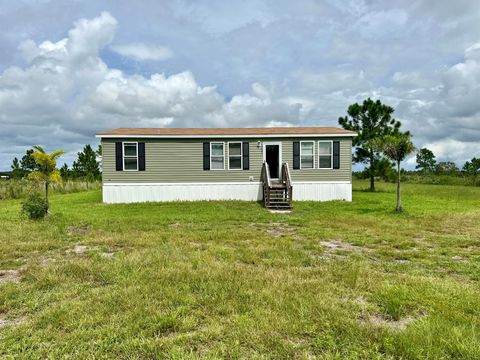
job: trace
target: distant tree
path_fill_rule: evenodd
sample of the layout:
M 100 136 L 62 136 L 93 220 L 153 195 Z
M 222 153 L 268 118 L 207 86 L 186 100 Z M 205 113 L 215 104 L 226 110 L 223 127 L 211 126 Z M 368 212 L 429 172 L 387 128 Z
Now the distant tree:
M 476 177 L 480 172 L 480 158 L 475 158 L 475 157 L 468 161 L 463 166 L 462 170 L 464 173 L 470 176 Z
M 66 163 L 64 163 L 64 165 L 59 169 L 62 179 L 66 180 L 71 178 L 71 171 Z
M 387 135 L 379 139 L 374 140 L 371 142 L 371 146 L 378 151 L 380 151 L 388 158 L 397 163 L 397 187 L 396 196 L 397 198 L 396 211 L 399 212 L 403 211 L 401 200 L 400 180 L 401 174 L 400 164 L 408 155 L 415 151 L 415 148 L 411 140 L 411 136 L 408 132 L 403 134 Z
M 375 163 L 374 169 L 374 173 L 375 177 L 380 177 L 382 180 L 387 181 L 395 181 L 396 179 L 396 172 L 394 166 L 395 164 L 391 162 L 391 161 L 387 159 L 382 157 Z
M 370 191 L 375 191 L 375 165 L 381 157 L 380 152 L 375 150 L 370 144 L 373 140 L 382 138 L 387 135 L 392 135 L 399 134 L 399 130 L 401 123 L 392 117 L 394 110 L 392 107 L 383 104 L 378 100 L 374 101 L 368 97 L 361 106 L 357 103 L 348 106 L 347 115 L 338 119 L 340 125 L 345 129 L 357 132 L 358 136 L 353 138 L 353 143 L 355 150 L 353 158 L 354 162 L 368 164 L 367 172 L 369 172 L 370 182 Z
M 60 171 L 56 169 L 56 160 L 65 152 L 62 150 L 58 150 L 54 151 L 50 154 L 46 153 L 44 149 L 40 146 L 34 146 L 33 148 L 35 151 L 31 154 L 37 164 L 39 169 L 29 174 L 29 179 L 39 182 L 43 182 L 45 186 L 45 210 L 48 214 L 49 208 L 49 199 L 48 201 L 49 187 L 50 183 L 55 182 L 61 182 L 61 178 Z
M 459 170 L 455 163 L 450 161 L 446 161 L 442 162 L 439 162 L 437 163 L 435 171 L 440 174 L 454 174 L 458 172 Z
M 102 144 L 99 144 L 96 152 L 97 156 L 97 157 L 99 160 L 99 168 L 100 174 L 99 178 L 101 178 L 101 173 L 103 172 L 102 165 L 103 149 Z
M 72 172 L 74 177 L 79 178 L 84 178 L 90 181 L 92 181 L 100 178 L 100 174 L 99 163 L 97 160 L 97 151 L 96 153 L 88 143 L 84 148 L 82 152 L 77 153 L 77 160 L 74 161 L 72 168 Z
M 12 162 L 11 168 L 12 170 L 12 178 L 15 179 L 21 179 L 24 175 L 24 173 L 22 169 L 21 168 L 19 160 L 15 157 Z
M 418 151 L 418 152 L 416 156 L 416 163 L 417 161 L 416 169 L 420 169 L 423 173 L 431 172 L 435 171 L 436 160 L 433 152 L 427 148 L 423 148 Z
M 31 172 L 39 170 L 39 167 L 35 160 L 33 156 L 32 156 L 34 152 L 34 149 L 28 149 L 25 154 L 22 158 L 20 162 L 20 166 L 23 171 L 27 174 L 31 173 Z
M 38 170 L 38 166 L 35 161 L 32 155 L 34 151 L 33 149 L 26 150 L 26 154 L 22 157 L 20 161 L 15 157 L 12 162 L 11 166 L 12 172 L 12 178 L 19 179 L 24 177 L 33 171 Z

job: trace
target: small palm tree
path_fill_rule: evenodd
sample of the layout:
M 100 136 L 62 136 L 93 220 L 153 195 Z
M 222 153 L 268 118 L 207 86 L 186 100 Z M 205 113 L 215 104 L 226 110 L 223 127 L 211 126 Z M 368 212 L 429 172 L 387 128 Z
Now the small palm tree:
M 412 142 L 410 133 L 404 133 L 406 134 L 387 135 L 383 137 L 372 142 L 372 146 L 382 153 L 388 158 L 393 161 L 397 163 L 397 189 L 396 194 L 397 198 L 396 211 L 400 212 L 403 210 L 401 201 L 400 180 L 400 163 L 410 154 L 415 151 L 415 147 Z
M 39 182 L 43 182 L 45 185 L 45 211 L 49 213 L 49 203 L 48 198 L 49 184 L 61 182 L 62 178 L 61 177 L 60 171 L 55 169 L 57 164 L 56 160 L 65 152 L 62 150 L 56 150 L 49 154 L 40 146 L 33 146 L 34 152 L 33 151 L 32 156 L 40 169 L 29 174 L 28 178 L 35 181 Z

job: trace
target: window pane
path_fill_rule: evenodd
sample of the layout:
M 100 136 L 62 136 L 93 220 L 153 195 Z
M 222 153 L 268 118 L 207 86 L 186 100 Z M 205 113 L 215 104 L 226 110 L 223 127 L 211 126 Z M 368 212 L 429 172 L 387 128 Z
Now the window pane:
M 304 155 L 313 155 L 314 153 L 314 143 L 312 142 L 302 142 L 301 145 L 301 154 Z
M 313 156 L 302 156 L 301 159 L 301 167 L 302 169 L 309 168 L 313 168 Z
M 212 154 L 210 155 L 218 155 L 223 156 L 223 144 L 217 143 L 219 144 L 212 144 Z
M 331 154 L 331 142 L 319 142 L 319 154 Z
M 319 159 L 319 168 L 331 168 L 331 156 L 327 155 L 329 156 L 320 156 Z
M 124 161 L 124 170 L 137 170 L 137 159 L 135 158 L 125 158 Z
M 125 144 L 124 147 L 124 156 L 135 156 L 137 155 L 136 144 Z
M 224 161 L 223 157 L 212 157 L 211 160 L 211 168 L 214 169 L 224 169 Z
M 241 155 L 241 143 L 233 143 L 229 144 L 229 155 Z
M 232 169 L 241 169 L 241 157 L 230 157 L 229 162 L 229 168 Z

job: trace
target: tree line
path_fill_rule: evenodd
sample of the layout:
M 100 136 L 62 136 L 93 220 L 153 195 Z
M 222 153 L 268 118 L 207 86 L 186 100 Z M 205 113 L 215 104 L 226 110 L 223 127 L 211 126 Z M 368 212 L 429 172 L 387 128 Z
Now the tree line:
M 397 211 L 402 211 L 400 184 L 402 170 L 400 164 L 410 154 L 417 150 L 412 141 L 412 134 L 408 131 L 402 131 L 400 122 L 393 117 L 394 109 L 378 100 L 368 98 L 361 104 L 356 103 L 349 106 L 347 110 L 347 115 L 338 119 L 339 123 L 344 129 L 354 131 L 358 134 L 353 140 L 354 151 L 353 156 L 353 162 L 364 164 L 365 168 L 362 173 L 365 177 L 370 179 L 370 191 L 375 191 L 375 179 L 379 177 L 389 180 L 395 178 L 397 185 Z M 425 147 L 416 152 L 416 169 L 424 174 L 463 174 L 474 177 L 480 174 L 480 158 L 473 158 L 465 163 L 461 172 L 453 162 L 447 161 L 437 162 L 434 153 Z
M 470 161 L 466 161 L 461 170 L 457 167 L 455 163 L 450 161 L 442 161 L 437 163 L 435 154 L 430 149 L 426 148 L 421 148 L 418 152 L 416 156 L 416 169 L 424 174 L 448 174 L 455 175 L 462 174 L 475 177 L 480 174 L 480 158 L 473 157 Z
M 359 177 L 370 178 L 370 190 L 375 192 L 375 179 L 379 178 L 390 181 L 396 176 L 396 172 L 392 163 L 378 148 L 374 146 L 377 139 L 381 139 L 388 135 L 395 136 L 403 134 L 406 136 L 411 136 L 410 131 L 401 132 L 401 122 L 394 119 L 392 116 L 394 109 L 387 105 L 383 104 L 378 100 L 367 99 L 361 104 L 356 104 L 350 105 L 347 111 L 347 116 L 339 118 L 339 123 L 343 128 L 357 132 L 358 136 L 353 141 L 354 150 L 353 157 L 354 163 L 360 163 L 366 165 Z M 466 162 L 461 169 L 452 161 L 437 161 L 436 157 L 432 150 L 425 148 L 420 148 L 416 155 L 416 170 L 419 174 L 428 175 L 462 175 L 475 177 L 480 174 L 480 158 L 473 157 L 471 160 Z
M 96 151 L 88 144 L 84 146 L 82 151 L 77 153 L 77 157 L 70 168 L 66 163 L 59 169 L 59 174 L 63 180 L 74 180 L 93 181 L 100 180 L 101 178 L 100 162 L 98 160 L 101 156 L 101 145 L 99 145 Z M 40 171 L 41 166 L 35 158 L 37 150 L 38 149 L 32 148 L 27 150 L 24 156 L 20 160 L 16 157 L 13 159 L 11 167 L 11 178 L 16 179 L 20 179 L 28 177 L 30 174 Z

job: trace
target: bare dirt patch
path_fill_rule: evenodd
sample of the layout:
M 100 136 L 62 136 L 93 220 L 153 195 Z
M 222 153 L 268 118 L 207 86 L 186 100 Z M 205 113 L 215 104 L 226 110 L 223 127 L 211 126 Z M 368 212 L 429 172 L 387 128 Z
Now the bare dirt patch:
M 371 252 L 373 249 L 365 248 L 360 246 L 356 246 L 345 242 L 341 240 L 330 240 L 326 241 L 321 241 L 319 244 L 327 248 L 324 252 L 324 256 L 327 257 L 336 256 L 340 255 L 339 253 L 343 252 L 352 253 L 356 253 Z
M 292 210 L 288 209 L 283 210 L 282 208 L 282 210 L 276 209 L 268 209 L 269 212 L 275 214 L 288 214 L 292 213 Z
M 100 253 L 100 256 L 107 258 L 110 258 L 114 256 L 114 253 L 112 252 L 104 252 Z
M 84 245 L 77 245 L 72 249 L 67 249 L 66 252 L 68 254 L 70 253 L 81 254 L 85 253 L 87 251 L 88 247 Z
M 21 278 L 21 275 L 19 270 L 0 270 L 0 284 L 7 283 L 11 282 L 16 283 L 20 282 Z
M 379 327 L 383 327 L 391 329 L 397 331 L 405 331 L 409 324 L 418 319 L 414 317 L 408 317 L 401 319 L 397 320 L 389 319 L 377 314 L 378 315 L 370 315 L 365 322 L 373 325 Z
M 26 319 L 22 317 L 18 318 L 9 319 L 1 317 L 0 318 L 0 328 L 12 325 L 18 325 L 23 323 Z
M 92 246 L 92 247 L 84 245 L 77 245 L 73 248 L 68 249 L 64 252 L 66 252 L 66 254 L 75 254 L 80 255 L 84 254 L 89 251 L 94 251 L 99 249 L 98 246 Z
M 267 234 L 271 236 L 276 238 L 284 236 L 297 236 L 295 228 L 286 223 L 273 223 L 259 224 L 253 223 L 249 225 L 251 226 L 263 228 L 264 228 Z
M 38 264 L 42 267 L 46 267 L 53 263 L 57 262 L 57 259 L 52 257 L 43 257 L 39 259 Z

